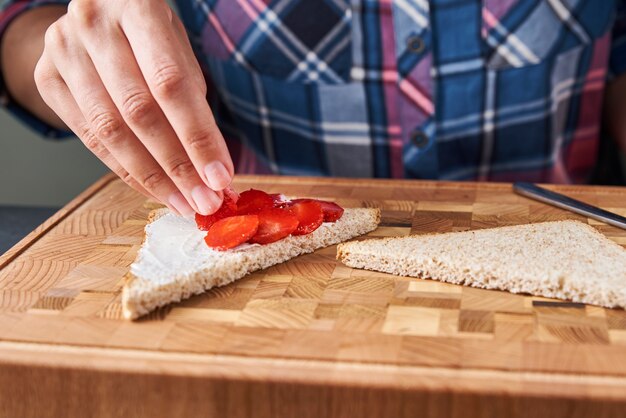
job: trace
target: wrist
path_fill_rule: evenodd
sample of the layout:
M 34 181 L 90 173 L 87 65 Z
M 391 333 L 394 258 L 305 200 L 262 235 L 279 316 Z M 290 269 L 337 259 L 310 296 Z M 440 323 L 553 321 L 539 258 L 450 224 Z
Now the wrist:
M 57 128 L 64 128 L 64 124 L 44 102 L 37 89 L 34 79 L 34 70 L 43 50 L 45 33 L 48 27 L 66 12 L 66 6 L 58 5 L 46 5 L 23 12 L 13 20 L 3 34 L 0 45 L 0 66 L 7 91 L 15 102 L 39 118 Z

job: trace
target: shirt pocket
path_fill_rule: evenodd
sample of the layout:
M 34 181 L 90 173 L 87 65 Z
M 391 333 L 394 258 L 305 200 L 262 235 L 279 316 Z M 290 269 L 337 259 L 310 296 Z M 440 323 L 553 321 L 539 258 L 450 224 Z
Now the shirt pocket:
M 249 0 L 220 0 L 214 1 L 202 0 L 207 18 L 202 30 L 200 43 L 204 56 L 232 63 L 254 73 L 291 83 L 340 84 L 349 82 L 352 63 L 352 12 L 350 2 L 346 1 L 325 0 L 319 1 L 295 0 L 269 3 Z
M 223 114 L 215 114 L 223 127 L 227 122 L 242 143 L 254 152 L 257 158 L 273 172 L 294 175 L 321 175 L 371 177 L 375 174 L 375 159 L 372 145 L 369 104 L 364 83 L 352 78 L 353 69 L 359 61 L 356 53 L 362 29 L 357 20 L 361 0 L 289 0 L 271 3 L 260 12 L 252 7 L 263 2 L 247 0 L 218 0 L 203 25 L 200 47 L 200 58 L 205 63 L 216 93 L 223 105 Z
M 518 0 L 517 2 L 509 0 L 482 0 L 482 24 L 481 35 L 483 42 L 486 66 L 491 69 L 519 68 L 540 63 L 578 46 L 591 44 L 609 30 L 615 11 L 615 0 Z

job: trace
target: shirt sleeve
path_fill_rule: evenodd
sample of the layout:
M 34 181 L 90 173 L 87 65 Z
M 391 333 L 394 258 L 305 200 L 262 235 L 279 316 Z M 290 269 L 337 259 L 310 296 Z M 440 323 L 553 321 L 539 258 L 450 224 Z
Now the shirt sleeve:
M 0 72 L 0 105 L 10 112 L 17 118 L 46 137 L 52 139 L 58 139 L 70 136 L 72 132 L 55 129 L 44 122 L 22 107 L 12 99 L 6 88 L 2 73 Z M 22 13 L 33 8 L 49 5 L 67 5 L 70 0 L 0 0 L 0 41 L 6 30 L 12 21 Z
M 609 67 L 612 76 L 618 76 L 626 72 L 626 0 L 618 0 L 617 13 L 612 35 L 613 36 Z

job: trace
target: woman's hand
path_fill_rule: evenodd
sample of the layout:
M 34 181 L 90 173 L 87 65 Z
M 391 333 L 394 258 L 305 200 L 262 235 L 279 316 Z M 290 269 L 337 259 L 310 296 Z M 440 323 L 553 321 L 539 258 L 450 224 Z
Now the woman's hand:
M 206 99 L 206 86 L 203 76 L 180 21 L 164 0 L 73 0 L 69 5 L 68 12 L 49 27 L 46 33 L 43 53 L 35 69 L 35 81 L 44 101 L 81 139 L 87 147 L 128 184 L 146 195 L 156 198 L 181 214 L 189 216 L 196 212 L 209 215 L 218 209 L 222 200 L 222 190 L 230 184 L 233 174 L 233 165 L 223 138 L 216 125 Z

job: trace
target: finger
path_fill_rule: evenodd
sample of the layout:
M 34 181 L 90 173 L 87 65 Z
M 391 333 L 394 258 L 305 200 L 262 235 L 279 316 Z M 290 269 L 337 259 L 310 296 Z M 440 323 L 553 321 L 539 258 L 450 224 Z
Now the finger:
M 83 143 L 88 143 L 90 151 L 104 163 L 108 168 L 122 179 L 127 184 L 148 198 L 157 199 L 151 194 L 133 178 L 129 174 L 90 131 L 86 122 L 63 80 L 46 56 L 44 55 L 40 60 L 35 71 L 35 77 L 39 86 L 46 86 L 41 89 L 41 94 L 45 102 L 63 121 L 72 131 L 76 133 Z
M 70 59 L 60 56 L 58 65 L 62 74 L 66 72 L 74 81 L 68 84 L 80 107 L 89 109 L 90 105 L 81 104 L 95 102 L 100 107 L 105 99 L 116 109 L 116 113 L 125 123 L 161 167 L 163 172 L 171 179 L 196 211 L 203 214 L 214 213 L 221 205 L 221 196 L 205 185 L 165 116 L 152 96 L 145 82 L 126 39 L 121 31 L 114 27 L 98 28 L 98 35 L 107 40 L 106 45 L 99 47 L 97 51 L 84 50 L 93 47 L 89 41 L 77 46 Z M 85 40 L 93 36 L 93 31 L 86 31 Z M 84 88 L 85 84 L 93 87 L 88 91 Z
M 185 63 L 194 56 L 191 47 L 172 41 L 177 38 L 176 31 L 169 21 L 168 15 L 161 2 L 151 2 L 140 6 L 138 2 L 131 2 L 121 19 L 122 28 L 144 77 L 154 97 L 166 116 L 202 178 L 215 190 L 222 190 L 230 184 L 233 174 L 233 164 L 222 136 L 215 122 L 203 90 L 198 89 L 194 82 L 193 70 Z
M 207 87 L 205 78 L 197 58 L 196 58 L 195 54 L 185 54 L 189 67 L 193 72 L 194 76 L 204 95 L 206 98 L 207 91 Z M 193 51 L 190 41 L 185 28 L 180 19 L 175 15 L 173 15 L 172 22 L 173 27 L 181 45 L 184 45 L 188 50 Z
M 189 205 L 182 205 L 177 198 L 179 191 L 157 163 L 125 124 L 98 79 L 93 68 L 80 58 L 80 48 L 76 48 L 71 38 L 56 24 L 46 36 L 46 44 L 51 46 L 49 56 L 59 75 L 67 87 L 64 102 L 59 104 L 54 110 L 60 110 L 70 102 L 74 103 L 77 108 L 73 113 L 82 115 L 85 121 L 85 126 L 76 126 L 76 132 L 90 149 L 97 149 L 101 143 L 118 163 L 150 193 L 162 202 L 172 204 L 181 214 L 190 215 L 193 210 Z M 64 91 L 57 91 L 56 95 L 63 95 Z M 71 67 L 67 64 L 71 62 Z

